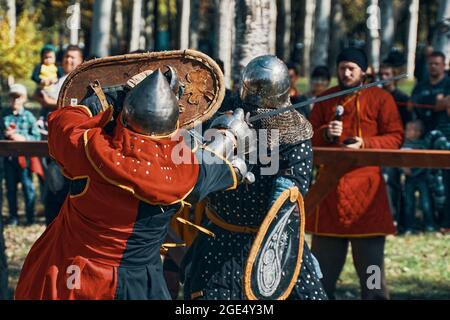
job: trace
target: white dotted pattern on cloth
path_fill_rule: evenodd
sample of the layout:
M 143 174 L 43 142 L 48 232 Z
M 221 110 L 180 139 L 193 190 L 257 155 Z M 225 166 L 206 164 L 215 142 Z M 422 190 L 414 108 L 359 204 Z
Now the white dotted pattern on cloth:
M 237 268 L 235 262 L 242 258 L 242 264 L 246 260 L 244 256 L 249 249 L 255 235 L 231 233 L 217 227 L 215 238 L 207 237 L 207 250 L 200 261 L 204 261 L 202 265 L 206 268 L 195 268 L 200 276 L 201 280 L 205 282 L 204 291 L 208 299 L 241 299 L 238 293 L 242 294 L 241 273 L 239 269 L 243 269 L 243 265 Z M 268 188 L 277 176 L 259 176 L 254 184 L 237 190 L 224 193 L 218 193 L 210 197 L 210 203 L 212 207 L 224 220 L 234 224 L 249 225 L 253 226 L 261 222 L 266 212 L 265 208 L 269 205 Z M 326 297 L 311 261 L 309 250 L 308 254 L 304 254 L 305 260 L 302 264 L 300 276 L 297 280 L 295 293 L 302 299 L 320 300 Z M 312 160 L 303 156 L 311 153 L 310 146 L 302 142 L 300 151 L 295 147 L 288 158 L 297 161 L 290 166 L 305 193 L 308 189 L 309 177 L 312 167 Z M 215 283 L 225 282 L 227 285 L 217 285 L 221 288 L 208 290 L 210 280 L 213 287 Z M 228 263 L 231 270 L 223 269 Z M 236 286 L 241 290 L 229 290 Z

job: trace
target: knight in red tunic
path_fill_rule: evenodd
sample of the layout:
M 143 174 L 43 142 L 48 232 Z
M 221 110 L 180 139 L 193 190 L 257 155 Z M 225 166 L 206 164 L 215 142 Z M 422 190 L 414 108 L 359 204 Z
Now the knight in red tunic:
M 25 261 L 15 293 L 15 299 L 171 299 L 163 277 L 160 250 L 172 216 L 183 209 L 184 205 L 202 199 L 209 193 L 236 187 L 241 174 L 227 158 L 222 163 L 201 161 L 195 161 L 213 151 L 200 147 L 195 151 L 188 148 L 188 154 L 180 154 L 181 158 L 190 160 L 179 163 L 173 156 L 178 146 L 184 143 L 182 135 L 177 135 L 179 110 L 177 100 L 164 76 L 158 69 L 147 77 L 127 94 L 121 111 L 115 106 L 96 114 L 96 109 L 81 105 L 62 108 L 52 113 L 49 118 L 49 151 L 62 167 L 64 173 L 71 181 L 70 192 L 58 216 L 33 246 Z M 111 125 L 115 127 L 110 134 L 106 128 Z

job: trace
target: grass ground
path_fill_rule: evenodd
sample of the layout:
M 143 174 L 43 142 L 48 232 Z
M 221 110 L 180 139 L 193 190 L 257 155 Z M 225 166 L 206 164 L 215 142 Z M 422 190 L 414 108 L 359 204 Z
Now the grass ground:
M 392 299 L 450 299 L 450 236 L 438 233 L 406 236 L 388 236 L 386 244 L 386 262 L 387 281 Z M 46 228 L 42 217 L 38 219 L 39 223 L 32 226 L 5 227 L 5 234 L 10 275 L 10 292 L 12 297 L 25 258 L 31 246 Z M 346 300 L 359 299 L 360 295 L 358 280 L 352 262 L 350 249 L 345 266 L 338 283 L 337 298 Z

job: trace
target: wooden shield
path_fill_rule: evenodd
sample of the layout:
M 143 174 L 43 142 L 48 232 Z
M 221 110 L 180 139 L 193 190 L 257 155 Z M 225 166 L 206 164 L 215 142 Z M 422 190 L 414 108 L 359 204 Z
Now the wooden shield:
M 61 89 L 58 99 L 58 108 L 78 104 L 87 93 L 91 83 L 98 81 L 102 88 L 121 86 L 126 86 L 129 80 L 139 74 L 159 68 L 163 72 L 167 71 L 169 66 L 175 69 L 179 79 L 184 88 L 183 94 L 179 100 L 180 112 L 180 128 L 192 129 L 196 121 L 204 122 L 210 118 L 219 108 L 223 100 L 225 92 L 223 73 L 213 59 L 197 50 L 183 50 L 141 53 L 114 56 L 91 60 L 81 65 L 69 74 Z

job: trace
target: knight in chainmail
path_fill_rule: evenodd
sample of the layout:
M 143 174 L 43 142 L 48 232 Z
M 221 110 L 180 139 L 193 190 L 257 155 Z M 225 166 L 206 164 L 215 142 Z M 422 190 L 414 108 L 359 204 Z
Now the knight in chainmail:
M 310 140 L 313 134 L 312 126 L 301 114 L 294 109 L 269 118 L 265 118 L 252 123 L 257 132 L 266 131 L 268 155 L 273 158 L 275 151 L 279 156 L 279 169 L 273 174 L 262 174 L 272 164 L 258 160 L 251 170 L 255 177 L 253 184 L 241 184 L 236 190 L 216 193 L 209 196 L 204 225 L 215 234 L 215 238 L 201 234 L 196 238 L 185 259 L 184 268 L 185 283 L 184 288 L 185 299 L 246 299 L 243 289 L 243 277 L 245 265 L 257 231 L 272 204 L 281 192 L 290 187 L 297 186 L 303 196 L 307 193 L 311 178 L 313 163 L 312 149 Z M 252 116 L 264 113 L 290 105 L 289 96 L 289 77 L 286 65 L 274 56 L 266 55 L 255 58 L 244 68 L 241 78 L 240 98 L 236 104 Z M 299 276 L 289 297 L 291 299 L 327 299 L 320 280 L 320 268 L 305 242 Z M 263 136 L 258 134 L 260 149 Z

